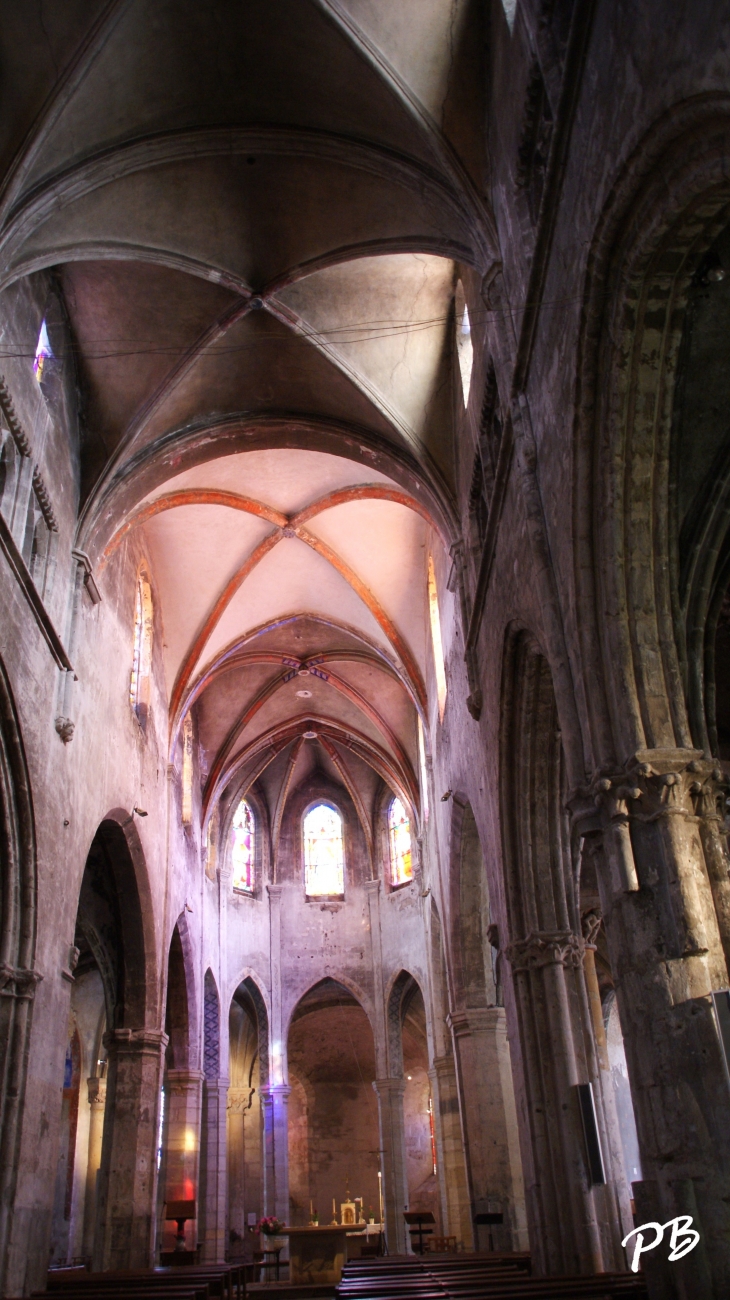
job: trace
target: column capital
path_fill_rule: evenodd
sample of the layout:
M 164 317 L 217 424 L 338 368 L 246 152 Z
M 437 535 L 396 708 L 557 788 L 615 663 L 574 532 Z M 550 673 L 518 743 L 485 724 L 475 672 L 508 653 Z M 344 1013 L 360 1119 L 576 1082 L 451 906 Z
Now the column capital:
M 381 881 L 380 877 L 375 879 L 364 881 L 363 888 L 366 893 L 372 896 L 376 896 L 379 894 L 381 887 Z
M 395 1096 L 402 1096 L 405 1090 L 406 1084 L 406 1080 L 402 1077 L 390 1077 L 373 1080 L 372 1086 L 379 1098 L 390 1095 Z
M 543 932 L 533 931 L 523 939 L 515 941 L 506 947 L 505 952 L 514 972 L 542 968 L 552 965 L 560 965 L 564 967 L 581 968 L 583 960 L 584 939 L 570 931 Z
M 186 1069 L 168 1069 L 164 1078 L 171 1088 L 180 1089 L 199 1086 L 202 1082 L 205 1076 L 202 1070 Z
M 161 1030 L 146 1028 L 135 1030 L 124 1028 L 120 1028 L 105 1032 L 102 1042 L 109 1052 L 126 1053 L 138 1052 L 147 1053 L 163 1053 L 169 1042 L 168 1036 Z
M 104 1106 L 106 1101 L 107 1082 L 105 1078 L 95 1076 L 87 1078 L 88 1099 L 89 1105 L 95 1105 Z
M 13 967 L 5 962 L 0 962 L 0 996 L 29 1000 L 34 998 L 36 987 L 43 977 L 40 973 L 27 969 Z
M 266 1085 L 260 1089 L 260 1095 L 265 1100 L 280 1098 L 287 1101 L 292 1089 L 290 1085 L 282 1083 L 280 1084 Z
M 446 1020 L 447 1025 L 456 1038 L 489 1031 L 500 1025 L 504 1018 L 504 1009 L 496 1006 L 489 1007 L 467 1008 L 448 1013 Z
M 230 1087 L 228 1091 L 228 1109 L 231 1114 L 244 1114 L 251 1106 L 252 1099 L 255 1089 L 247 1086 L 245 1087 Z

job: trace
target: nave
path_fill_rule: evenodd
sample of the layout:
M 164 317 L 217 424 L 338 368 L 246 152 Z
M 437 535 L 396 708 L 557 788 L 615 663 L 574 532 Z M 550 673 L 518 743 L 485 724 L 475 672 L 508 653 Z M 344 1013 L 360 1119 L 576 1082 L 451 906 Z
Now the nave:
M 379 1286 L 414 1300 L 493 1293 L 721 1300 L 730 1292 L 730 266 L 730 27 L 714 0 L 429 0 L 0 0 L 0 1297 L 90 1287 L 110 1300 L 204 1300 L 236 1289 L 295 1287 L 321 1247 L 319 1286 L 372 1300 Z

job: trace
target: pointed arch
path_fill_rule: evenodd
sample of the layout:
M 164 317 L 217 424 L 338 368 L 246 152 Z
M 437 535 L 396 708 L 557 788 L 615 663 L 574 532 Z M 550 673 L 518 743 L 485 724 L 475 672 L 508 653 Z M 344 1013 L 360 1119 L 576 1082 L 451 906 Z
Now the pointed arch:
M 20 727 L 9 679 L 0 659 L 0 869 L 0 907 L 2 918 L 0 937 L 0 1057 L 5 1063 L 0 1079 L 0 1200 L 6 1211 L 0 1218 L 0 1292 L 3 1287 L 18 1165 L 17 1159 L 24 1102 L 28 1044 L 35 989 L 41 977 L 34 969 L 37 914 L 36 847 L 31 787 Z

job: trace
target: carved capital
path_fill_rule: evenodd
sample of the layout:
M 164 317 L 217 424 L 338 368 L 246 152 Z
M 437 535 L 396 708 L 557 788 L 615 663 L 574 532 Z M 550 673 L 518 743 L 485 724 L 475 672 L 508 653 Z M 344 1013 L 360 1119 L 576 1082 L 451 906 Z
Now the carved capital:
M 13 967 L 3 961 L 0 965 L 0 996 L 13 997 L 20 999 L 33 1000 L 36 988 L 43 977 L 40 973 L 30 970 Z
M 105 1106 L 107 1083 L 106 1078 L 94 1077 L 87 1078 L 88 1098 L 89 1105 L 97 1105 L 101 1107 Z
M 526 937 L 507 946 L 506 955 L 514 971 L 540 969 L 552 965 L 560 965 L 570 968 L 580 968 L 583 962 L 584 944 L 583 939 L 570 931 L 557 932 L 533 932 Z
M 228 1111 L 232 1114 L 243 1114 L 250 1109 L 255 1092 L 255 1088 L 244 1087 L 242 1088 L 229 1088 L 228 1095 Z

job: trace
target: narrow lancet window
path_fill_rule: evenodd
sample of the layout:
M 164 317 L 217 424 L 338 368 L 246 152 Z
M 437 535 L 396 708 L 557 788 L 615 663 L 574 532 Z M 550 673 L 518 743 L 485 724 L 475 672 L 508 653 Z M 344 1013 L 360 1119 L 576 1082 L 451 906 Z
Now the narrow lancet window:
M 390 804 L 388 815 L 388 826 L 391 876 L 391 884 L 396 887 L 409 882 L 413 878 L 410 824 L 408 816 L 400 799 L 396 797 Z
M 233 889 L 253 893 L 255 882 L 254 869 L 255 823 L 253 812 L 244 798 L 240 802 L 234 815 L 231 827 L 232 881 Z
M 342 896 L 344 892 L 344 861 L 342 819 L 337 810 L 326 804 L 318 804 L 306 814 L 303 824 L 305 871 L 305 892 L 308 897 L 329 896 Z
M 456 337 L 457 354 L 461 378 L 464 407 L 468 407 L 473 365 L 473 342 L 471 336 L 471 327 L 469 314 L 461 281 L 457 285 L 455 297 Z
M 151 591 L 149 583 L 141 571 L 137 580 L 135 600 L 133 653 L 129 695 L 131 707 L 144 727 L 146 723 L 149 701 L 149 682 L 151 666 L 153 622 Z
M 439 719 L 443 722 L 447 690 L 445 666 L 435 572 L 432 555 L 428 558 L 428 590 L 429 610 L 439 713 Z
M 193 726 L 191 714 L 187 713 L 183 722 L 182 752 L 182 820 L 185 825 L 190 824 L 192 817 L 193 763 Z

